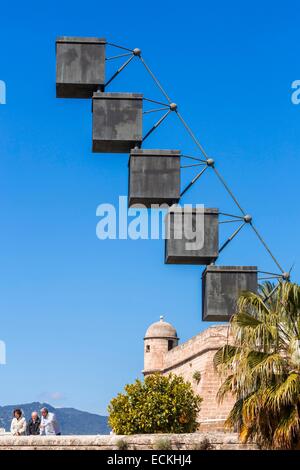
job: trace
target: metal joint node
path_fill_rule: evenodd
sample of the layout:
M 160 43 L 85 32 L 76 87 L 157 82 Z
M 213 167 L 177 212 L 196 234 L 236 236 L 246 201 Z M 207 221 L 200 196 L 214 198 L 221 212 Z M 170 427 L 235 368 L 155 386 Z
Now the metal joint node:
M 208 158 L 206 162 L 207 164 L 207 166 L 212 167 L 214 167 L 215 162 L 214 159 L 210 158 Z
M 140 58 L 141 54 L 141 49 L 137 48 L 135 48 L 134 50 L 133 48 L 133 52 L 132 50 L 134 56 L 139 56 Z
M 243 219 L 245 223 L 250 223 L 252 220 L 252 216 L 250 214 L 246 214 Z
M 171 111 L 176 111 L 177 109 L 177 104 L 175 103 L 170 103 L 169 107 Z

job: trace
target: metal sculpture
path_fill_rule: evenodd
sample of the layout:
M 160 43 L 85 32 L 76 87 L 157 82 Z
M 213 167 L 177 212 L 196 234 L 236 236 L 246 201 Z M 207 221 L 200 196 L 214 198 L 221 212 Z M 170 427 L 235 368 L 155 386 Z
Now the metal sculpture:
M 227 321 L 235 309 L 237 299 L 241 290 L 257 290 L 258 272 L 266 276 L 260 279 L 276 279 L 278 283 L 271 294 L 275 291 L 280 283 L 290 279 L 290 272 L 284 270 L 257 229 L 252 217 L 243 208 L 222 176 L 214 159 L 208 155 L 189 125 L 184 119 L 176 103 L 172 100 L 146 62 L 139 47 L 132 49 L 108 42 L 103 39 L 87 38 L 58 38 L 57 43 L 57 97 L 93 97 L 93 152 L 130 153 L 129 168 L 129 206 L 136 204 L 143 204 L 150 208 L 152 204 L 163 203 L 170 205 L 176 202 L 208 171 L 213 172 L 234 202 L 239 214 L 227 214 L 215 209 L 205 209 L 204 214 L 203 236 L 204 240 L 203 248 L 186 253 L 184 242 L 188 240 L 176 240 L 174 235 L 179 227 L 174 218 L 176 211 L 173 206 L 166 218 L 167 227 L 170 231 L 172 237 L 166 242 L 165 263 L 207 264 L 202 277 L 202 298 L 203 302 L 202 317 L 204 321 Z M 260 271 L 254 266 L 214 266 L 217 257 L 240 232 L 245 227 L 250 227 L 271 257 L 280 272 L 276 273 Z M 171 150 L 154 150 L 140 149 L 145 141 L 172 113 L 176 115 L 199 150 L 200 155 L 187 155 Z M 135 59 L 140 61 L 164 97 L 162 101 L 146 98 L 140 94 L 106 93 L 107 86 Z M 159 106 L 143 113 L 164 113 L 143 136 L 142 131 L 142 103 L 149 103 Z M 194 167 L 202 167 L 186 187 L 179 191 L 180 181 L 179 165 L 181 168 Z M 218 249 L 218 228 L 221 223 L 238 223 L 238 226 Z M 105 83 L 105 61 L 118 59 L 125 58 L 124 62 Z M 106 46 L 119 49 L 121 53 L 104 59 Z M 192 163 L 180 166 L 180 159 L 189 159 Z M 193 210 L 190 215 L 193 221 L 198 213 Z M 230 217 L 218 223 L 218 216 Z

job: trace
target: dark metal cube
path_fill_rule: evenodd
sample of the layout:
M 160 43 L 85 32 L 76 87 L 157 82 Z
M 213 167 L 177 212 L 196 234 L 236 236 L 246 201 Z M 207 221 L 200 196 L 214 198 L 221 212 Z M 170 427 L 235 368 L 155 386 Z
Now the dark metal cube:
M 129 168 L 129 207 L 133 205 L 143 205 L 150 208 L 152 204 L 162 204 L 171 205 L 179 201 L 180 197 L 180 150 L 148 150 L 134 149 L 130 151 Z
M 129 153 L 131 149 L 136 146 L 140 146 L 142 141 L 142 115 L 143 95 L 132 93 L 104 93 L 98 92 L 93 94 L 93 152 L 106 153 Z
M 219 240 L 218 209 L 204 208 L 191 208 L 177 207 L 170 209 L 166 216 L 165 263 L 168 264 L 192 264 L 205 265 L 215 261 L 219 253 L 218 249 Z
M 105 48 L 106 40 L 102 38 L 61 37 L 59 37 L 56 41 L 56 96 L 60 98 L 91 98 L 94 92 L 105 85 Z
M 202 321 L 229 321 L 231 316 L 237 312 L 237 301 L 241 292 L 246 291 L 256 292 L 258 287 L 257 274 L 257 266 L 207 266 L 202 275 Z

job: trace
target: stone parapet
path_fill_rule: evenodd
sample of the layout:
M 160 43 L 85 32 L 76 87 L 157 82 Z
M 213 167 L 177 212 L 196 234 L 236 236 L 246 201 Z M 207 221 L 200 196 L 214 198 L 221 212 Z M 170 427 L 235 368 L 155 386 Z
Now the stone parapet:
M 198 432 L 200 433 L 182 434 L 148 434 L 125 436 L 119 435 L 73 436 L 21 436 L 17 437 L 4 435 L 0 437 L 0 451 L 3 450 L 118 450 L 126 442 L 128 450 L 159 450 L 159 446 L 163 440 L 170 445 L 170 450 L 200 450 L 208 442 L 213 450 L 257 450 L 256 445 L 252 444 L 243 445 L 239 442 L 237 434 L 233 433 L 217 432 Z
M 208 328 L 185 342 L 177 346 L 173 349 L 167 352 L 164 357 L 163 372 L 167 372 L 186 363 L 196 357 L 204 354 L 209 351 L 216 351 L 226 343 L 228 335 L 228 325 L 219 325 Z

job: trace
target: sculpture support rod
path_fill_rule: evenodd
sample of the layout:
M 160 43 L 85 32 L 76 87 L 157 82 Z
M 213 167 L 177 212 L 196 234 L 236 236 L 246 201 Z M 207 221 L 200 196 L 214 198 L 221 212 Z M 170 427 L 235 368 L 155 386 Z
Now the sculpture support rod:
M 215 167 L 213 167 L 213 169 L 215 173 L 231 197 L 234 201 L 238 208 L 239 208 L 243 215 L 246 215 L 245 211 L 243 209 L 237 200 L 233 193 L 230 189 L 225 181 L 221 175 Z
M 208 157 L 208 156 L 204 149 L 194 134 L 191 129 L 185 121 L 181 115 L 177 110 L 176 113 L 182 123 L 188 132 L 195 143 L 198 147 L 207 161 Z
M 206 165 L 205 168 L 195 176 L 193 180 L 187 185 L 185 189 L 181 192 L 180 197 L 182 197 L 190 188 L 202 175 L 205 171 L 206 171 L 207 167 Z
M 181 168 L 187 168 L 199 166 L 203 166 L 207 164 L 201 162 L 200 163 L 185 165 L 181 166 Z
M 162 108 L 153 109 L 146 111 L 145 110 L 143 114 L 149 114 L 154 112 L 163 111 L 167 110 L 169 108 L 164 107 Z
M 134 57 L 134 55 L 130 55 L 132 56 L 122 65 L 108 81 L 105 85 L 105 87 L 109 85 L 123 69 L 129 64 Z
M 168 110 L 157 122 L 147 133 L 143 138 L 142 141 L 144 142 L 145 139 L 160 125 L 167 117 L 170 113 L 172 111 Z
M 168 101 L 170 103 L 171 103 L 171 99 L 170 98 L 160 83 L 151 70 L 145 62 L 143 58 L 140 55 L 139 57 L 140 59 L 146 69 L 161 91 L 165 97 Z
M 225 248 L 240 231 L 244 226 L 247 223 L 245 222 L 241 224 L 235 231 L 226 241 L 221 247 L 219 250 L 219 253 Z
M 117 45 L 113 43 L 107 42 L 107 45 L 111 45 L 110 46 L 118 48 L 124 50 L 128 51 L 132 53 L 133 51 L 130 49 L 123 46 Z
M 261 242 L 265 248 L 272 258 L 275 263 L 282 273 L 285 271 L 283 269 L 275 257 L 266 243 L 256 228 L 251 221 L 251 226 L 258 238 Z
M 133 54 L 131 53 L 128 52 L 128 53 L 121 54 L 110 57 L 108 57 L 104 60 L 112 60 L 117 59 L 123 57 L 130 56 Z
M 281 283 L 281 282 L 280 280 L 276 286 L 275 284 L 275 286 L 269 294 L 264 298 L 264 302 L 265 302 L 271 298 L 269 297 L 273 297 L 272 296 L 276 291 L 280 285 Z

